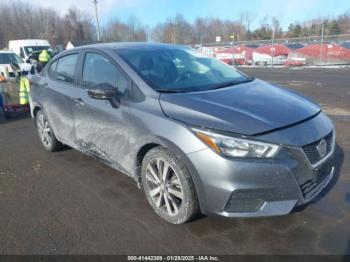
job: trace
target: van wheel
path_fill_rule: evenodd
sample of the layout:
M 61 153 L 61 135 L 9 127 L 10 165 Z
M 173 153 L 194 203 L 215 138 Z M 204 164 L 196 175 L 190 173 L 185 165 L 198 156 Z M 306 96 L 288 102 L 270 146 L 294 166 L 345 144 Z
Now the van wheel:
M 3 115 L 6 120 L 10 119 L 10 115 L 6 110 L 5 112 L 4 110 Z
M 52 152 L 60 150 L 62 148 L 62 144 L 58 141 L 53 132 L 49 124 L 48 118 L 47 117 L 45 113 L 41 110 L 39 110 L 36 115 L 35 120 L 36 125 L 40 140 L 45 150 Z
M 142 163 L 141 177 L 142 183 L 147 199 L 154 210 L 160 217 L 169 222 L 175 224 L 182 224 L 194 218 L 198 213 L 198 202 L 193 182 L 188 171 L 183 162 L 167 149 L 163 147 L 156 147 L 148 152 L 145 156 Z

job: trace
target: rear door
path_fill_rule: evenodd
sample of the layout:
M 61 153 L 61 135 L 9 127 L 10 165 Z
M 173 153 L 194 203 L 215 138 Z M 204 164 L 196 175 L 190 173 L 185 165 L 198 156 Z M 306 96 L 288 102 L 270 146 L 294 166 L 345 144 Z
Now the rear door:
M 50 123 L 58 139 L 62 142 L 69 145 L 73 145 L 75 138 L 75 131 L 72 107 L 73 100 L 77 92 L 77 71 L 79 59 L 79 53 L 71 53 L 54 60 L 49 66 L 45 80 L 42 84 L 42 89 L 43 91 L 40 100 L 44 109 L 48 115 Z
M 91 154 L 106 161 L 113 166 L 122 171 L 126 172 L 128 153 L 129 126 L 130 98 L 132 83 L 128 76 L 124 74 L 117 64 L 112 59 L 101 52 L 95 51 L 89 51 L 85 53 L 81 72 L 81 79 L 79 88 L 79 94 L 76 98 L 78 102 L 74 103 L 73 108 L 75 120 L 75 128 L 77 140 L 80 146 L 84 148 Z M 120 105 L 118 108 L 114 108 L 108 100 L 97 100 L 88 96 L 87 90 L 97 85 L 107 83 L 116 88 Z

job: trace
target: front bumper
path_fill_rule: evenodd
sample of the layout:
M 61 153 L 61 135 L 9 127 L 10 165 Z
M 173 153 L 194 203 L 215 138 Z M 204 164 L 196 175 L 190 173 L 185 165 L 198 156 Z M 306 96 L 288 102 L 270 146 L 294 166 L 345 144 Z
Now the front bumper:
M 300 154 L 304 159 L 304 161 L 292 160 L 294 159 L 275 161 L 267 160 L 235 161 L 224 159 L 208 149 L 188 155 L 200 175 L 205 199 L 202 199 L 202 212 L 209 214 L 214 214 L 229 217 L 249 217 L 282 215 L 290 213 L 294 207 L 308 203 L 320 193 L 329 183 L 332 179 L 334 171 L 333 160 L 333 153 L 319 166 L 314 169 L 306 160 L 301 151 Z M 204 165 L 202 159 L 207 159 Z
M 211 150 L 207 149 L 191 153 L 187 155 L 193 166 L 194 170 L 190 170 L 190 172 L 196 172 L 200 179 L 200 184 L 195 185 L 201 187 L 199 198 L 201 210 L 204 214 L 214 214 L 226 217 L 250 217 L 284 215 L 290 213 L 294 207 L 306 204 L 316 197 L 332 180 L 334 171 L 333 159 L 335 146 L 335 135 L 333 131 L 332 147 L 326 156 L 315 164 L 311 164 L 302 148 L 298 146 L 283 146 L 277 156 L 273 159 L 227 159 L 218 155 Z

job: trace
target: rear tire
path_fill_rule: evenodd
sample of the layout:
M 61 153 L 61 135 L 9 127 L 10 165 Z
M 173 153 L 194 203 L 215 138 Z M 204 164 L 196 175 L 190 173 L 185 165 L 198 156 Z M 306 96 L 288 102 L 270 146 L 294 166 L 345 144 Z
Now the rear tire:
M 63 145 L 58 141 L 50 125 L 47 117 L 43 110 L 39 110 L 36 115 L 35 120 L 36 125 L 40 141 L 45 150 L 52 152 L 57 151 L 61 149 Z
M 193 182 L 190 175 L 183 162 L 166 148 L 162 147 L 157 147 L 150 150 L 145 156 L 142 163 L 141 178 L 143 187 L 148 201 L 154 210 L 160 217 L 169 222 L 175 224 L 182 224 L 196 217 L 199 212 L 197 196 L 195 190 Z

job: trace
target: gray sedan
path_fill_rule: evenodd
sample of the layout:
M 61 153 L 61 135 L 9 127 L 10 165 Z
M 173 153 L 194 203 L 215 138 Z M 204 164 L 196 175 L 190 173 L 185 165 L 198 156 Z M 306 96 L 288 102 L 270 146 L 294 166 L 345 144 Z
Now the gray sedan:
M 199 212 L 229 217 L 244 217 L 282 215 L 290 213 L 294 207 L 308 203 L 331 181 L 334 169 L 332 162 L 335 144 L 335 130 L 330 120 L 313 101 L 293 91 L 248 76 L 229 66 L 189 48 L 162 44 L 136 43 L 112 43 L 80 47 L 61 53 L 50 61 L 39 76 L 34 76 L 30 97 L 32 116 L 35 120 L 42 145 L 47 151 L 56 151 L 67 145 L 96 158 L 131 177 L 142 187 L 151 206 L 158 215 L 169 222 L 176 224 L 183 223 L 196 217 Z

